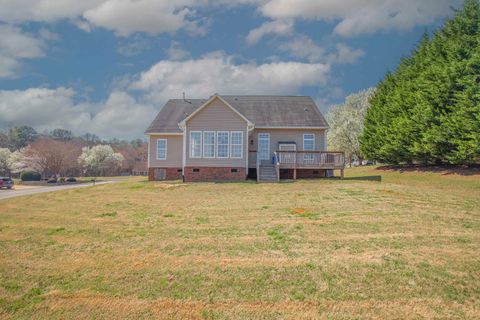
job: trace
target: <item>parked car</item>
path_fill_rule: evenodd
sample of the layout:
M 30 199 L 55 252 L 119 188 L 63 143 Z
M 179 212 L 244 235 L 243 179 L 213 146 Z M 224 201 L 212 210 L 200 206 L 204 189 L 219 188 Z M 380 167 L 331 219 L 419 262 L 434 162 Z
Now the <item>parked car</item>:
M 46 182 L 49 184 L 53 183 L 57 183 L 57 179 L 55 178 L 51 178 Z
M 0 177 L 0 188 L 12 189 L 12 188 L 14 184 L 13 180 L 9 177 Z
M 77 182 L 76 178 L 72 177 L 70 177 L 66 179 L 66 182 L 71 182 L 69 183 L 76 182 Z

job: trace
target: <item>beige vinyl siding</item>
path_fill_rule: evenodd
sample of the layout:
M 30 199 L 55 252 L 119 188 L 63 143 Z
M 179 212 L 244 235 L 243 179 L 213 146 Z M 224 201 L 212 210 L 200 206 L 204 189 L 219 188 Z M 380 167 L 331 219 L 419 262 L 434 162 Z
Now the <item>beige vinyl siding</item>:
M 183 139 L 182 135 L 151 135 L 149 139 L 149 167 L 156 168 L 154 167 L 167 168 L 182 168 L 182 151 Z M 166 160 L 157 160 L 157 139 L 163 139 L 167 140 L 167 155 Z
M 324 137 L 325 133 L 325 129 L 255 129 L 250 135 L 248 141 L 248 147 L 250 151 L 257 151 L 258 147 L 258 133 L 270 133 L 270 158 L 273 157 L 273 153 L 278 150 L 279 142 L 295 142 L 296 144 L 297 151 L 303 151 L 303 134 L 315 134 L 315 151 L 326 151 L 325 141 Z M 249 167 L 254 168 L 256 165 L 256 153 L 250 153 L 249 162 Z
M 201 110 L 186 122 L 187 133 L 186 162 L 187 167 L 195 166 L 216 167 L 245 167 L 246 163 L 247 147 L 248 136 L 247 131 L 247 122 L 219 99 L 215 99 L 207 106 Z M 244 150 L 243 157 L 239 159 L 225 158 L 202 158 L 193 158 L 190 157 L 190 131 L 229 131 L 239 131 L 243 132 Z M 202 140 L 202 152 L 203 150 L 203 138 Z

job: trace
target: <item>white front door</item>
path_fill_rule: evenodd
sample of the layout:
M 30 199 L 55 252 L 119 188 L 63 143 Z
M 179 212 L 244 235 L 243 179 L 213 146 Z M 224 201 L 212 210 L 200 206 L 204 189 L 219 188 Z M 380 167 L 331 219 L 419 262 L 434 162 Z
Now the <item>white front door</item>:
M 270 134 L 268 133 L 259 133 L 258 136 L 258 154 L 259 160 L 270 160 Z

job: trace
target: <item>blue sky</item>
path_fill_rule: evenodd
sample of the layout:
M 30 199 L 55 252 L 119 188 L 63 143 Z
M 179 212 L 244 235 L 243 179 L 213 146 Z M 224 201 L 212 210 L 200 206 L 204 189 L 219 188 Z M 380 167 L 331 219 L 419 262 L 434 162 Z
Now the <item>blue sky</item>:
M 78 134 L 91 132 L 105 138 L 117 137 L 127 139 L 141 137 L 143 131 L 168 98 L 181 98 L 183 91 L 189 98 L 204 98 L 214 93 L 227 94 L 265 94 L 308 95 L 313 97 L 322 111 L 327 112 L 330 106 L 342 102 L 346 95 L 377 85 L 388 70 L 393 70 L 401 59 L 413 49 L 423 33 L 434 31 L 452 13 L 451 6 L 461 6 L 461 0 L 229 0 L 80 0 L 0 0 L 0 128 L 6 129 L 13 125 L 30 125 L 41 131 L 67 127 Z

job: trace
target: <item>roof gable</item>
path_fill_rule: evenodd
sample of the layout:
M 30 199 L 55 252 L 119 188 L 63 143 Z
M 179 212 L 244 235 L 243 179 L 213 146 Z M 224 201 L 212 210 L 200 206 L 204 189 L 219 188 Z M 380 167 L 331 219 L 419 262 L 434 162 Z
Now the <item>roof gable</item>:
M 214 101 L 218 100 L 222 102 L 223 104 L 229 108 L 236 114 L 250 125 L 252 125 L 251 121 L 249 120 L 229 103 L 221 97 L 217 95 L 214 95 L 206 102 L 192 113 L 185 118 L 184 120 L 179 123 L 180 126 L 184 126 L 187 122 L 193 118 L 201 111 L 212 104 Z

